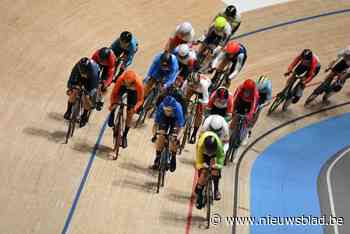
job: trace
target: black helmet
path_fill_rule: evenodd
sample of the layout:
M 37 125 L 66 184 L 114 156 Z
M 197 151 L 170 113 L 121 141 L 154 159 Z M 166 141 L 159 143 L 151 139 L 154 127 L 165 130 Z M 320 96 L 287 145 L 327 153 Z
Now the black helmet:
M 99 56 L 101 61 L 105 61 L 108 60 L 109 57 L 112 50 L 110 48 L 104 47 L 100 49 L 99 52 Z
M 132 39 L 132 35 L 131 33 L 127 31 L 123 31 L 120 35 L 120 40 L 124 42 L 125 43 L 130 43 Z
M 233 5 L 229 5 L 225 10 L 225 15 L 229 17 L 233 17 L 232 18 L 236 16 L 236 11 L 237 13 L 236 7 Z
M 89 58 L 85 57 L 83 57 L 83 59 L 82 57 L 78 63 L 78 67 L 81 75 L 82 75 L 86 76 L 88 72 L 88 68 L 91 62 Z
M 204 141 L 204 152 L 202 152 L 206 155 L 210 156 L 214 156 L 216 152 L 218 147 L 217 142 L 214 136 L 209 135 L 209 136 L 206 137 Z
M 164 52 L 161 56 L 160 59 L 160 65 L 163 67 L 169 67 L 171 63 L 171 54 L 169 53 Z
M 302 53 L 302 58 L 306 60 L 311 60 L 313 58 L 313 54 L 311 50 L 309 49 L 304 49 Z

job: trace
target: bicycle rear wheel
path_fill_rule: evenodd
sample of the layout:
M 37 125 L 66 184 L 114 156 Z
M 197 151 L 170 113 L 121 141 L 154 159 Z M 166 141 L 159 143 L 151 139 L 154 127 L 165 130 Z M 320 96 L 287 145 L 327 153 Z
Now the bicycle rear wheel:
M 304 106 L 306 106 L 313 102 L 318 96 L 324 92 L 325 83 L 321 83 L 312 93 L 306 100 L 304 104 Z
M 282 108 L 283 111 L 287 111 L 288 107 L 291 105 L 292 101 L 292 98 L 294 97 L 290 97 L 286 99 L 282 107 Z
M 121 143 L 122 135 L 121 137 L 122 127 L 122 113 L 123 112 L 119 111 L 118 112 L 115 125 L 114 126 L 113 132 L 114 148 L 114 155 L 112 159 L 116 161 L 119 155 L 119 152 Z
M 71 117 L 69 121 L 67 133 L 66 136 L 66 140 L 65 142 L 67 145 L 69 138 L 73 137 L 73 135 L 75 130 L 75 126 L 78 120 L 78 118 L 80 111 L 80 100 L 78 99 L 74 104 L 72 108 L 72 112 Z
M 284 100 L 284 99 L 283 95 L 279 94 L 278 94 L 275 99 L 273 103 L 271 105 L 269 109 L 267 114 L 269 115 L 273 113 Z
M 206 214 L 207 226 L 208 230 L 210 227 L 211 209 L 211 207 L 213 199 L 212 182 L 210 174 L 207 182 L 206 191 L 206 206 L 207 210 Z
M 158 194 L 160 190 L 161 189 L 159 188 L 164 186 L 165 173 L 166 169 L 166 153 L 164 149 L 161 155 L 159 163 L 158 179 L 157 188 L 157 192 Z

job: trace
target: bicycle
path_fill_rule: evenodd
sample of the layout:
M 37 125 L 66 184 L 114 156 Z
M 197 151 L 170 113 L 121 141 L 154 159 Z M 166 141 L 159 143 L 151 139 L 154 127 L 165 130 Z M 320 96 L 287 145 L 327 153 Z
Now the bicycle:
M 216 73 L 220 73 L 218 78 L 217 81 L 210 86 L 210 91 L 215 90 L 222 86 L 227 86 L 229 82 L 229 74 L 232 64 L 224 71 L 216 71 Z
M 198 93 L 195 93 L 195 98 L 192 100 L 190 100 L 187 117 L 185 123 L 185 128 L 182 137 L 179 149 L 179 154 L 181 154 L 185 147 L 187 141 L 188 142 L 189 141 L 193 127 L 195 118 L 197 116 L 197 112 L 199 101 L 199 97 Z
M 246 115 L 242 115 L 237 113 L 238 119 L 237 123 L 238 125 L 237 129 L 236 134 L 232 133 L 229 140 L 229 147 L 225 155 L 224 165 L 228 165 L 228 162 L 232 163 L 237 154 L 239 148 L 242 142 L 247 136 L 248 132 L 247 125 L 247 120 L 246 122 L 247 117 Z
M 289 80 L 287 85 L 281 92 L 277 94 L 275 99 L 271 105 L 269 109 L 267 114 L 269 115 L 275 111 L 278 107 L 278 106 L 284 102 L 284 103 L 281 110 L 286 111 L 291 103 L 292 103 L 292 99 L 295 95 L 297 91 L 297 87 L 301 84 L 301 81 L 295 85 L 293 84 L 295 84 L 297 80 L 301 80 L 305 77 L 307 73 L 308 72 L 305 72 L 299 75 L 294 72 L 292 76 L 291 80 Z
M 209 69 L 210 59 L 214 58 L 213 57 L 214 50 L 216 49 L 216 45 L 214 44 L 208 44 L 203 41 L 199 41 L 201 40 L 197 41 L 198 44 L 202 44 L 204 48 L 202 50 L 197 56 L 198 70 L 199 72 L 204 73 Z
M 117 114 L 114 121 L 113 134 L 113 142 L 114 146 L 113 148 L 114 154 L 112 158 L 112 160 L 117 160 L 117 159 L 119 155 L 119 151 L 122 140 L 122 136 L 123 130 L 125 127 L 125 119 L 126 119 L 125 115 L 126 115 L 125 111 L 125 107 L 127 107 L 126 100 L 126 95 L 123 95 L 122 100 L 123 101 L 119 102 L 117 107 L 118 109 Z
M 210 164 L 208 165 L 207 166 L 208 172 L 208 176 L 207 181 L 205 185 L 203 190 L 205 194 L 204 199 L 204 203 L 206 206 L 206 213 L 207 229 L 211 228 L 210 227 L 211 210 L 211 206 L 213 205 L 214 198 L 213 185 L 212 172 Z
M 340 78 L 347 75 L 347 73 L 348 72 L 344 71 L 341 73 L 336 75 L 336 77 L 328 77 L 315 89 L 313 91 L 310 95 L 306 100 L 304 104 L 304 106 L 306 106 L 313 102 L 318 96 L 323 94 L 326 95 L 326 93 L 332 90 L 334 85 L 339 84 L 339 82 L 342 86 L 344 84 L 347 78 L 342 81 L 340 81 Z M 327 72 L 332 68 L 327 68 L 325 72 Z
M 148 114 L 150 118 L 151 118 L 156 110 L 156 101 L 159 95 L 162 83 L 163 82 L 157 81 L 156 85 L 155 86 L 150 92 L 148 96 L 146 97 L 144 102 L 143 107 L 140 111 L 139 116 L 136 122 L 136 128 L 141 126 L 144 123 L 147 116 Z
M 71 115 L 69 119 L 68 130 L 67 129 L 65 144 L 67 144 L 70 137 L 71 138 L 72 138 L 75 130 L 75 126 L 80 120 L 81 114 L 82 116 L 83 106 L 83 95 L 85 95 L 88 93 L 84 87 L 82 86 L 76 86 L 78 87 L 73 87 L 73 89 L 78 90 L 78 94 L 76 99 L 72 107 L 72 110 Z M 89 118 L 91 111 L 89 111 L 88 114 L 88 118 Z
M 158 132 L 157 135 L 161 135 L 165 136 L 165 141 L 163 149 L 161 153 L 160 159 L 159 162 L 158 173 L 157 188 L 156 192 L 159 193 L 161 187 L 164 187 L 166 172 L 168 169 L 170 164 L 171 154 L 169 147 L 169 142 L 171 138 L 175 138 L 177 137 L 176 134 L 172 133 L 171 134 L 171 129 L 170 127 L 166 133 L 162 133 Z

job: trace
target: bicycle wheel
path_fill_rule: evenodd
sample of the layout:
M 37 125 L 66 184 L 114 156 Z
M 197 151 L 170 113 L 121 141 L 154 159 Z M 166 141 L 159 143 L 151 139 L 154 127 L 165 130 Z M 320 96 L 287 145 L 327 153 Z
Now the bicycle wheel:
M 119 152 L 122 136 L 121 137 L 122 125 L 122 111 L 120 110 L 119 109 L 113 131 L 114 149 L 114 153 L 115 153 L 112 159 L 116 161 L 119 155 Z
M 278 107 L 284 100 L 284 95 L 280 94 L 278 94 L 275 99 L 273 103 L 271 105 L 269 109 L 267 114 L 269 115 L 275 111 Z
M 142 109 L 139 114 L 139 116 L 136 123 L 136 127 L 139 127 L 144 124 L 147 114 L 151 108 L 154 94 L 153 95 L 153 91 L 151 91 L 151 92 L 147 97 L 145 101 Z
M 66 145 L 68 142 L 69 138 L 73 137 L 74 132 L 75 130 L 75 126 L 78 121 L 78 117 L 80 113 L 80 99 L 77 99 L 72 108 L 72 112 L 71 117 L 69 121 L 68 128 L 66 136 Z
M 304 106 L 306 106 L 313 102 L 318 96 L 324 92 L 325 83 L 324 82 L 320 84 L 312 93 L 306 100 L 304 104 Z
M 159 193 L 160 187 L 163 187 L 164 185 L 164 179 L 166 167 L 166 153 L 164 149 L 161 154 L 160 160 L 159 163 L 158 178 L 157 189 L 157 193 Z
M 287 111 L 288 107 L 291 105 L 293 97 L 290 97 L 285 100 L 283 105 L 282 108 L 283 111 Z
M 211 208 L 212 203 L 213 199 L 212 184 L 211 175 L 209 175 L 206 188 L 206 205 L 207 211 L 206 216 L 207 222 L 207 226 L 208 230 L 210 228 Z

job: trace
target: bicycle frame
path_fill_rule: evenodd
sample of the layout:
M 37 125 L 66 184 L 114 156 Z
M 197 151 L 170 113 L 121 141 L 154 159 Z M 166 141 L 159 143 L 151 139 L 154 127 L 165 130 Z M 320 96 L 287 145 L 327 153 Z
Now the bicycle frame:
M 123 95 L 122 100 L 119 104 L 118 102 L 118 109 L 117 114 L 114 121 L 113 133 L 114 153 L 115 153 L 112 159 L 115 160 L 117 159 L 119 155 L 119 151 L 122 138 L 122 134 L 123 130 L 125 127 L 125 112 L 124 110 L 127 105 L 126 102 L 126 97 L 127 96 Z

